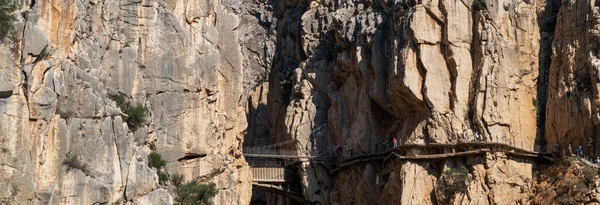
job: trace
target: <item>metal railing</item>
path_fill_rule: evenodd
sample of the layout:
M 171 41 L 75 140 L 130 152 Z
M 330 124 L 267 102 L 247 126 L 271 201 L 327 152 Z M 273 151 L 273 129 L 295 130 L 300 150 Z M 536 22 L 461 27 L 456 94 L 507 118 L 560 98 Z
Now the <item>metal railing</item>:
M 253 181 L 256 182 L 280 183 L 284 183 L 286 182 L 285 173 L 285 167 L 251 167 L 251 171 L 253 176 Z

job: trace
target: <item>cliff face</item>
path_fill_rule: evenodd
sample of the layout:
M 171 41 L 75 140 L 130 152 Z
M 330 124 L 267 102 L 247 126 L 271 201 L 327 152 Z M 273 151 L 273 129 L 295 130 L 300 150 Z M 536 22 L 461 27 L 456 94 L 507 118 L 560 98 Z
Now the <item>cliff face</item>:
M 595 1 L 563 1 L 557 22 L 552 49 L 552 64 L 550 68 L 548 86 L 548 103 L 546 109 L 546 135 L 549 142 L 559 145 L 562 149 L 566 149 L 569 143 L 573 146 L 582 146 L 585 152 L 591 154 L 600 154 L 598 150 L 598 125 L 600 125 L 600 97 L 598 90 L 600 63 L 598 55 L 598 42 L 600 35 L 600 15 L 599 11 L 600 5 Z
M 271 116 L 272 120 L 284 117 L 279 126 L 292 128 L 290 136 L 304 136 L 308 142 L 310 128 L 315 128 L 327 122 L 329 126 L 324 127 L 332 136 L 332 140 L 366 152 L 374 147 L 373 143 L 387 140 L 383 136 L 402 137 L 402 142 L 419 143 L 428 142 L 452 142 L 474 140 L 502 140 L 523 142 L 523 147 L 533 147 L 536 135 L 535 115 L 536 81 L 538 74 L 538 59 L 540 32 L 535 14 L 542 5 L 528 2 L 487 2 L 487 9 L 476 10 L 474 3 L 466 4 L 462 2 L 421 3 L 401 2 L 389 5 L 382 1 L 360 3 L 344 2 L 298 2 L 282 1 L 279 5 L 281 19 L 278 23 L 278 50 L 282 53 L 275 58 L 270 93 L 273 99 L 285 102 L 282 107 L 271 107 L 276 113 Z
M 505 142 L 531 150 L 546 146 L 539 132 L 536 107 L 546 102 L 544 85 L 538 85 L 541 73 L 548 71 L 550 52 L 541 48 L 550 47 L 553 19 L 559 2 L 547 1 L 461 0 L 421 1 L 342 1 L 328 0 L 318 1 L 282 0 L 276 5 L 274 14 L 277 19 L 277 47 L 269 82 L 268 111 L 271 136 L 277 141 L 288 139 L 298 139 L 297 151 L 308 154 L 315 148 L 322 150 L 340 144 L 342 158 L 377 152 L 384 142 L 394 137 L 405 143 L 452 143 L 476 141 Z M 378 162 L 357 164 L 330 177 L 321 165 L 307 163 L 301 164 L 305 194 L 311 201 L 325 204 L 369 204 L 377 201 L 381 204 L 401 203 L 511 204 L 527 201 L 531 195 L 533 176 L 533 162 L 519 161 L 500 155 L 488 155 L 483 158 L 449 160 L 444 163 L 414 162 L 399 161 L 382 165 Z M 473 179 L 466 192 L 448 197 L 436 190 L 445 169 L 467 167 Z
M 551 144 L 582 146 L 587 153 L 596 153 L 600 109 L 598 44 L 600 11 L 596 1 L 522 0 L 362 0 L 88 0 L 34 1 L 22 0 L 11 41 L 0 43 L 0 188 L 0 202 L 22 204 L 81 204 L 106 203 L 169 204 L 174 201 L 167 187 L 159 185 L 156 171 L 148 167 L 147 156 L 151 151 L 159 152 L 168 162 L 166 169 L 170 174 L 182 173 L 187 180 L 216 183 L 220 191 L 215 200 L 216 204 L 249 204 L 251 195 L 251 174 L 241 152 L 241 146 L 263 145 L 295 139 L 294 149 L 300 154 L 324 153 L 339 145 L 338 158 L 381 152 L 384 142 L 397 138 L 401 144 L 480 142 L 503 142 L 529 150 L 543 150 Z M 475 157 L 456 158 L 440 162 L 387 160 L 353 164 L 332 175 L 326 166 L 305 161 L 298 165 L 303 193 L 310 202 L 325 204 L 494 204 L 537 203 L 535 171 L 538 164 L 499 153 Z M 118 93 L 149 108 L 148 121 L 136 129 L 128 128 L 123 112 L 109 96 Z M 451 185 L 446 179 L 453 170 L 467 169 L 467 186 L 459 192 L 448 192 Z M 281 198 L 266 194 L 270 203 L 282 203 Z
M 11 204 L 87 204 L 100 203 L 169 204 L 174 200 L 158 182 L 156 172 L 147 166 L 147 155 L 152 151 L 159 152 L 168 163 L 166 169 L 170 174 L 183 173 L 186 180 L 196 179 L 205 182 L 214 182 L 220 190 L 215 200 L 216 204 L 249 204 L 251 192 L 249 168 L 241 155 L 242 132 L 247 128 L 243 110 L 245 92 L 255 80 L 253 73 L 264 72 L 272 53 L 266 36 L 270 27 L 263 22 L 269 22 L 268 4 L 262 1 L 206 0 L 156 0 L 65 0 L 61 1 L 21 1 L 22 10 L 18 21 L 14 25 L 14 39 L 0 45 L 0 187 L 0 201 Z M 144 104 L 149 108 L 148 121 L 138 129 L 129 129 L 120 110 L 107 95 L 122 93 L 133 102 Z

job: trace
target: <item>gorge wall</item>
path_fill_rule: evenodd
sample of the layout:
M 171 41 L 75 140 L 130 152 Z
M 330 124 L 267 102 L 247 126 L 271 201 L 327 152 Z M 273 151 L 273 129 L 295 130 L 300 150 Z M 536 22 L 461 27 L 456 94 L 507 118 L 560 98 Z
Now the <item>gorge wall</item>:
M 179 0 L 80 0 L 40 1 L 21 0 L 11 39 L 0 43 L 0 188 L 0 203 L 17 204 L 173 204 L 172 187 L 160 185 L 155 169 L 148 167 L 147 155 L 153 151 L 161 154 L 167 162 L 166 170 L 171 174 L 180 173 L 188 180 L 216 183 L 219 191 L 214 204 L 249 204 L 251 197 L 251 173 L 241 151 L 242 146 L 264 145 L 294 139 L 296 152 L 302 155 L 339 145 L 339 156 L 344 158 L 381 151 L 384 142 L 396 137 L 402 144 L 481 142 L 504 142 L 529 150 L 546 148 L 558 144 L 562 150 L 569 144 L 584 146 L 585 153 L 598 153 L 597 128 L 600 122 L 598 39 L 600 27 L 600 5 L 598 1 L 552 0 Z M 311 204 L 532 204 L 536 193 L 536 162 L 499 154 L 440 161 L 395 161 L 358 163 L 331 175 L 326 166 L 304 161 L 297 166 L 303 193 Z M 149 108 L 148 121 L 136 130 L 127 126 L 123 112 L 109 96 L 120 94 Z M 468 169 L 468 182 L 465 191 L 449 194 L 443 179 L 449 169 Z M 266 194 L 269 203 L 286 203 L 282 198 Z
M 396 138 L 403 144 L 478 142 L 504 142 L 530 150 L 546 149 L 548 143 L 544 135 L 553 122 L 562 123 L 565 119 L 574 126 L 587 126 L 584 132 L 590 132 L 592 127 L 578 121 L 557 117 L 552 111 L 564 108 L 564 103 L 555 101 L 554 74 L 565 68 L 555 62 L 560 45 L 551 43 L 558 38 L 566 38 L 563 43 L 570 46 L 575 39 L 582 38 L 577 31 L 587 32 L 584 22 L 573 24 L 573 19 L 591 22 L 587 12 L 593 10 L 589 2 L 509 0 L 447 0 L 433 1 L 399 0 L 395 1 L 375 0 L 356 1 L 332 0 L 311 1 L 307 0 L 283 0 L 277 2 L 273 13 L 277 19 L 277 43 L 269 80 L 267 103 L 268 129 L 273 141 L 297 140 L 296 150 L 302 155 L 339 145 L 341 150 L 337 154 L 343 158 L 377 152 L 385 141 Z M 533 198 L 537 165 L 530 160 L 512 159 L 500 154 L 489 154 L 483 157 L 463 158 L 441 162 L 413 162 L 407 161 L 358 163 L 331 176 L 322 165 L 306 162 L 300 165 L 304 195 L 313 203 L 324 204 L 445 204 L 504 204 L 529 203 Z M 467 168 L 471 180 L 464 192 L 450 195 L 444 192 L 443 176 L 448 169 Z M 576 136 L 566 134 L 557 137 L 565 142 Z M 557 23 L 571 30 L 554 29 Z M 578 112 L 572 108 L 567 115 Z M 576 106 L 578 102 L 565 99 Z M 572 53 L 580 52 L 571 46 Z M 576 58 L 569 55 L 563 58 Z
M 557 22 L 552 50 L 552 63 L 549 71 L 548 84 L 548 103 L 546 109 L 546 118 L 545 131 L 549 143 L 557 144 L 564 149 L 571 143 L 573 147 L 582 146 L 586 153 L 600 155 L 598 148 L 598 125 L 600 125 L 600 96 L 598 92 L 600 64 L 598 53 L 598 47 L 600 38 L 600 2 L 594 1 L 563 1 Z
M 269 5 L 264 1 L 210 0 L 93 0 L 34 1 L 22 0 L 12 34 L 0 47 L 0 187 L 0 204 L 172 204 L 174 199 L 168 192 L 169 188 L 158 184 L 156 171 L 148 167 L 147 156 L 151 151 L 159 152 L 167 162 L 166 170 L 171 174 L 180 173 L 187 180 L 216 183 L 219 192 L 214 201 L 218 204 L 248 204 L 251 196 L 251 173 L 241 154 L 241 145 L 246 124 L 244 116 L 245 92 L 254 84 L 256 73 L 264 72 L 272 55 L 273 41 L 269 41 L 270 20 Z M 146 105 L 149 109 L 147 122 L 137 129 L 131 129 L 124 123 L 125 115 L 108 96 L 119 93 L 135 103 Z

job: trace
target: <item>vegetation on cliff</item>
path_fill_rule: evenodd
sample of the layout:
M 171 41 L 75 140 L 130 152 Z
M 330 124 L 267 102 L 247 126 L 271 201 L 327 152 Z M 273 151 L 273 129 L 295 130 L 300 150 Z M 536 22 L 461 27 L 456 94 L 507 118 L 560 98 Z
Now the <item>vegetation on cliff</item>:
M 176 193 L 177 195 L 175 200 L 178 204 L 185 205 L 193 205 L 208 204 L 212 204 L 212 198 L 217 195 L 218 191 L 215 183 L 203 184 L 198 183 L 194 181 L 189 182 L 182 185 L 182 175 L 174 175 L 171 181 L 176 188 Z
M 8 35 L 9 37 L 10 32 L 12 29 L 12 23 L 15 19 L 14 15 L 11 14 L 18 9 L 18 3 L 13 0 L 0 0 L 0 42 L 4 41 L 4 40 Z
M 587 197 L 591 190 L 596 189 L 596 182 L 598 174 L 596 169 L 583 164 L 574 158 L 564 158 L 555 165 L 546 170 L 541 175 L 541 179 L 538 187 L 539 193 L 537 194 L 535 203 L 539 204 L 550 203 L 555 203 L 568 205 L 573 204 L 580 204 L 588 202 Z
M 78 159 L 76 155 L 70 153 L 68 154 L 67 154 L 66 158 L 63 162 L 63 166 L 64 164 L 67 168 L 67 171 L 69 171 L 73 169 L 78 169 L 87 174 L 89 172 L 87 167 L 83 162 Z
M 157 174 L 159 178 L 159 183 L 164 184 L 168 180 L 168 176 L 163 170 L 164 166 L 166 165 L 166 161 L 161 158 L 163 157 L 159 154 L 155 152 L 153 152 L 148 155 L 148 166 L 151 167 L 156 168 L 157 170 Z
M 483 11 L 488 9 L 486 3 L 485 4 L 484 0 L 476 0 L 473 2 L 473 6 L 476 11 Z
M 122 112 L 128 116 L 126 122 L 130 128 L 130 129 L 135 130 L 143 125 L 147 122 L 147 114 L 149 113 L 148 108 L 144 105 L 139 103 L 133 106 L 130 101 L 128 101 L 124 95 L 120 94 L 113 94 L 108 97 L 113 100 L 116 104 L 122 111 Z
M 444 174 L 441 179 L 443 182 L 444 186 L 443 188 L 445 193 L 449 196 L 455 195 L 457 193 L 463 192 L 467 190 L 467 186 L 470 182 L 470 180 L 468 176 L 469 171 L 465 168 L 463 167 L 459 167 L 461 168 L 451 168 L 445 171 Z
M 203 184 L 193 181 L 183 183 L 183 176 L 178 174 L 173 174 L 169 181 L 168 173 L 163 169 L 166 165 L 166 161 L 162 159 L 162 157 L 158 152 L 153 152 L 148 155 L 148 166 L 152 167 L 157 169 L 157 173 L 159 177 L 159 183 L 165 185 L 166 185 L 168 180 L 175 188 L 176 197 L 175 201 L 179 204 L 184 205 L 189 205 L 212 204 L 211 199 L 217 195 L 218 191 L 215 183 Z

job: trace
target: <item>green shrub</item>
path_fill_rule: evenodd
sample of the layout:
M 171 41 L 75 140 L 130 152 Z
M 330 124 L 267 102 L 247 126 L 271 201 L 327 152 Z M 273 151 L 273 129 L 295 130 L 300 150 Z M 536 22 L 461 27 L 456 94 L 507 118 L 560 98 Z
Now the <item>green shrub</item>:
M 489 10 L 488 9 L 486 3 L 485 4 L 484 0 L 477 0 L 473 1 L 473 6 L 474 10 L 479 11 Z
M 127 115 L 128 117 L 126 122 L 131 129 L 134 130 L 144 125 L 147 121 L 147 114 L 149 113 L 148 109 L 145 105 L 141 104 L 132 105 L 126 98 L 123 94 L 109 94 L 109 98 L 115 101 L 116 105 L 121 109 L 123 113 Z
M 589 183 L 593 183 L 595 178 L 598 174 L 598 171 L 594 168 L 588 166 L 584 166 L 582 170 L 582 173 L 586 182 Z
M 571 157 L 565 157 L 561 159 L 559 163 L 559 167 L 562 172 L 564 172 L 568 169 L 570 165 L 573 160 Z
M 117 107 L 121 108 L 121 109 L 125 107 L 129 107 L 130 105 L 130 104 L 127 100 L 125 96 L 121 94 L 108 94 L 109 98 L 113 100 L 116 103 Z
M 166 166 L 166 161 L 161 158 L 163 157 L 159 154 L 155 152 L 153 152 L 148 155 L 148 166 L 151 167 L 152 167 L 157 169 L 157 174 L 159 178 L 159 183 L 161 184 L 165 184 L 165 182 L 167 182 L 169 178 L 167 174 L 163 170 L 164 166 Z
M 576 88 L 577 90 L 581 92 L 590 90 L 592 86 L 591 81 L 591 79 L 589 75 L 585 74 L 585 75 L 576 76 L 575 80 Z
M 183 181 L 183 175 L 175 174 L 172 176 L 171 177 L 171 183 L 175 186 L 177 187 L 181 185 Z
M 162 159 L 162 157 L 159 153 L 155 152 L 153 152 L 148 155 L 148 165 L 149 167 L 153 167 L 157 169 L 161 169 L 162 168 L 166 165 L 166 161 Z
M 468 179 L 468 175 L 469 171 L 466 168 L 462 167 L 460 168 L 452 168 L 445 171 L 442 180 L 444 180 L 445 184 L 444 188 L 444 192 L 450 195 L 454 195 L 456 193 L 461 193 L 465 191 L 466 191 L 469 182 L 471 181 Z
M 18 9 L 19 5 L 16 1 L 12 0 L 0 0 L 0 42 L 4 41 L 4 40 L 10 33 L 12 29 L 12 22 L 15 21 L 15 16 L 11 14 Z
M 585 198 L 584 194 L 590 191 L 587 186 L 582 180 L 574 178 L 564 178 L 561 182 L 557 188 L 556 193 L 559 198 L 559 204 L 579 204 L 583 202 Z
M 212 204 L 211 199 L 218 193 L 218 189 L 216 188 L 216 184 L 212 183 L 208 184 L 202 184 L 195 182 L 191 182 L 179 185 L 176 188 L 177 195 L 176 200 L 179 204 L 186 205 L 193 205 L 208 204 L 206 205 Z
M 146 106 L 141 104 L 137 104 L 136 106 L 129 107 L 131 108 L 124 113 L 128 115 L 127 122 L 127 124 L 131 127 L 135 129 L 144 125 L 147 121 L 146 117 L 148 112 L 148 110 Z
M 565 197 L 560 197 L 559 200 L 559 204 L 562 205 L 577 205 L 579 204 L 573 196 L 563 196 Z
M 72 169 L 78 169 L 85 173 L 89 173 L 88 172 L 87 166 L 78 159 L 76 155 L 68 154 L 67 155 L 67 156 L 63 163 L 66 167 L 67 165 L 67 170 L 69 171 Z
M 280 73 L 279 77 L 280 89 L 285 90 L 291 90 L 292 85 L 293 81 L 293 70 L 288 69 Z
M 284 78 L 280 80 L 280 85 L 282 90 L 283 89 L 288 86 L 291 86 L 292 84 L 292 79 L 290 78 Z
M 570 178 L 565 178 L 559 185 L 556 191 L 557 195 L 560 196 L 568 195 L 570 191 L 570 189 L 578 182 L 574 179 Z
M 255 88 L 261 85 L 266 81 L 268 77 L 269 71 L 267 70 L 268 71 L 261 72 L 257 78 L 256 77 L 254 84 L 255 82 L 254 88 Z
M 183 183 L 183 176 L 178 174 L 173 174 L 170 179 L 172 185 L 175 186 L 175 190 L 177 195 L 175 200 L 177 203 L 175 204 L 187 205 L 212 204 L 211 199 L 218 193 L 218 189 L 216 188 L 216 184 L 212 183 L 208 184 L 201 184 L 193 181 L 187 183 Z
M 168 176 L 165 172 L 159 170 L 158 172 L 157 170 L 157 174 L 159 179 L 159 183 L 164 185 L 168 180 L 169 177 Z

